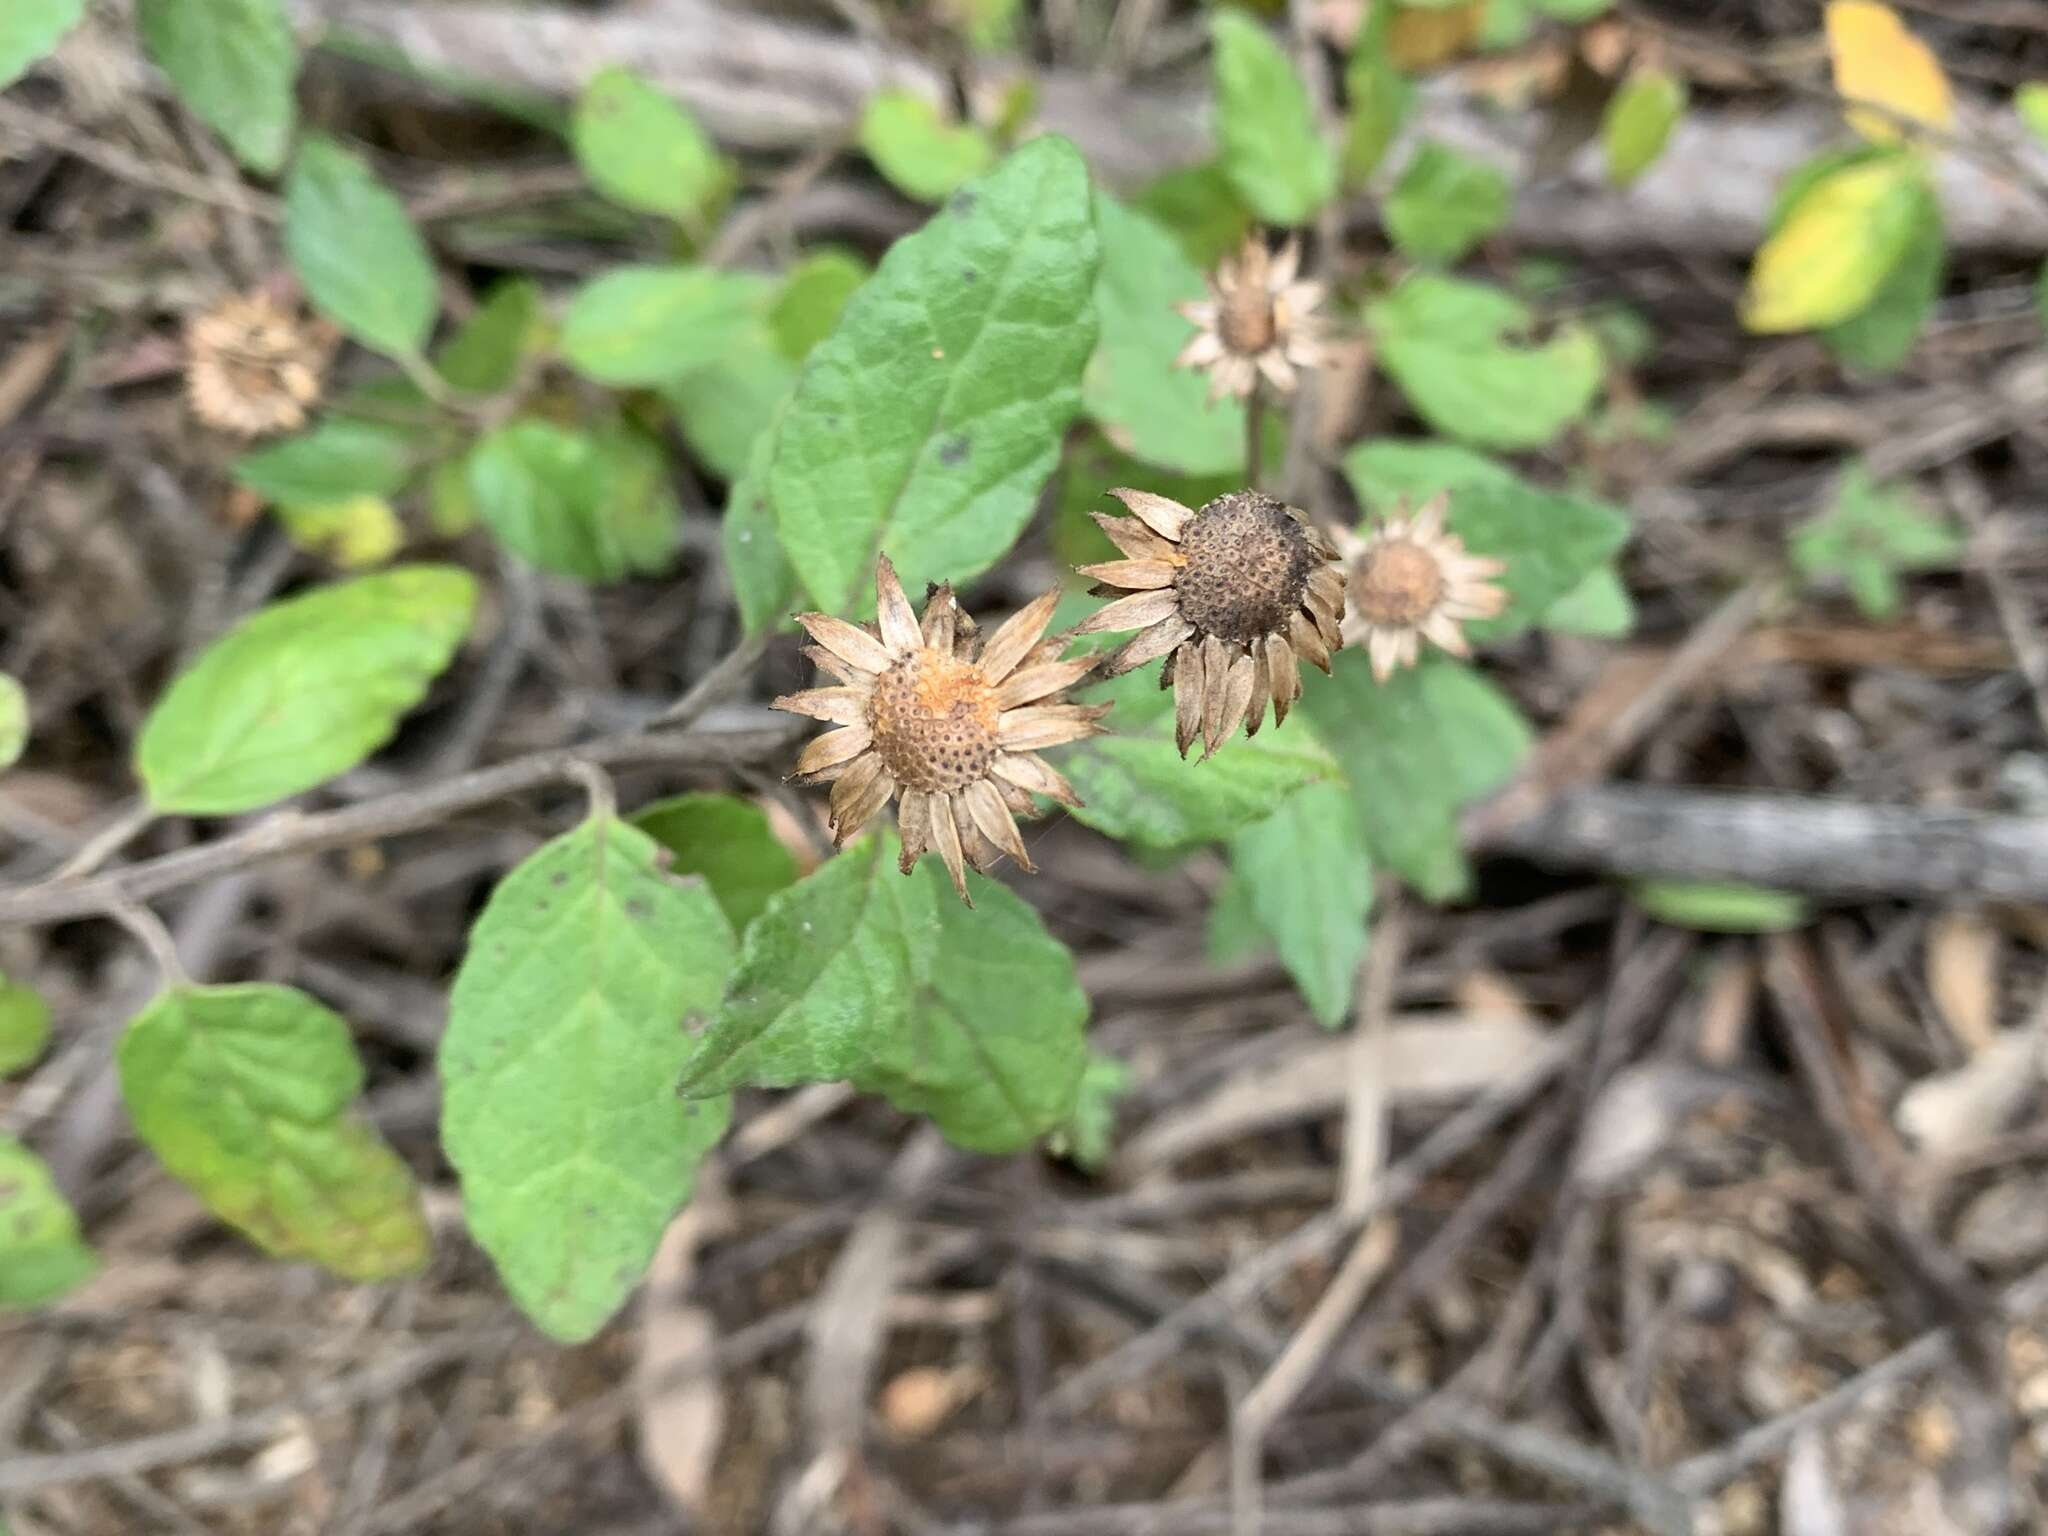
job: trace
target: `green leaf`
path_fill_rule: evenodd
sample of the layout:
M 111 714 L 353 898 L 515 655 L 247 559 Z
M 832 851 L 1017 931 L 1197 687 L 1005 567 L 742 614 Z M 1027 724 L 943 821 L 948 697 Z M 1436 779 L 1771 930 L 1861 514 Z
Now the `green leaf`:
M 1371 7 L 1348 58 L 1345 77 L 1347 113 L 1343 158 L 1344 180 L 1353 187 L 1363 186 L 1374 176 L 1411 112 L 1415 94 L 1414 86 L 1393 62 L 1386 43 L 1395 10 L 1390 5 Z
M 18 680 L 10 674 L 0 672 L 0 773 L 18 762 L 26 748 L 31 728 L 31 710 L 26 692 Z
M 1346 455 L 1345 470 L 1361 502 L 1387 516 L 1404 503 L 1411 506 L 1442 490 L 1451 494 L 1448 528 L 1463 539 L 1470 553 L 1503 560 L 1508 568 L 1497 581 L 1508 592 L 1508 606 L 1496 618 L 1467 623 L 1466 634 L 1478 641 L 1500 640 L 1540 622 L 1551 608 L 1614 556 L 1627 540 L 1631 525 L 1623 513 L 1605 504 L 1537 489 L 1483 457 L 1450 445 L 1379 440 L 1359 444 Z
M 734 174 L 698 121 L 669 96 L 627 68 L 614 66 L 593 75 L 575 107 L 570 138 L 581 168 L 601 193 L 623 206 L 690 224 L 700 220 L 729 191 Z
M 1586 413 L 1601 387 L 1605 366 L 1598 340 L 1588 328 L 1573 322 L 1559 327 L 1547 342 L 1519 341 L 1535 322 L 1530 308 L 1499 290 L 1429 273 L 1417 273 L 1367 310 L 1367 320 L 1378 344 L 1380 359 L 1420 416 L 1437 431 L 1481 445 L 1512 450 L 1545 446 Z
M 896 872 L 894 839 L 879 833 L 829 861 L 816 873 L 776 896 L 748 931 L 725 1006 L 684 1070 L 683 1093 L 694 1098 L 745 1086 L 776 1087 L 845 1079 L 911 1113 L 926 1115 L 957 1145 L 987 1154 L 1014 1151 L 1067 1124 L 1075 1109 L 1087 1053 L 1083 1031 L 1089 1010 L 1067 950 L 1043 928 L 1035 912 L 1004 886 L 970 874 L 973 909 L 958 901 L 936 859 L 923 859 L 907 879 Z
M 418 356 L 425 347 L 439 308 L 436 274 L 427 247 L 403 207 L 362 160 L 332 140 L 315 135 L 303 144 L 286 185 L 284 242 L 291 261 L 315 307 L 362 344 L 396 357 Z
M 50 1009 L 40 995 L 31 988 L 0 975 L 0 1075 L 10 1074 L 32 1065 L 44 1053 L 50 1034 Z
M 852 297 L 872 272 L 860 257 L 844 250 L 826 249 L 806 257 L 791 268 L 768 314 L 768 326 L 783 355 L 793 362 L 801 361 L 835 329 Z
M 1383 217 L 1393 242 L 1402 252 L 1419 261 L 1444 265 L 1457 263 L 1480 241 L 1506 223 L 1513 196 L 1506 176 L 1494 167 L 1429 140 L 1418 147 L 1385 204 Z
M 2021 84 L 2015 92 L 2013 100 L 2015 111 L 2032 134 L 2044 144 L 2048 144 L 2048 83 L 2032 81 Z M 4 84 L 7 77 L 4 67 L 0 67 L 0 84 Z M 4 50 L 0 50 L 0 59 L 4 59 Z
M 529 278 L 512 276 L 496 283 L 476 310 L 435 354 L 435 367 L 446 383 L 456 390 L 475 395 L 503 393 L 515 384 L 527 359 L 541 349 L 550 329 L 539 284 Z
M 765 295 L 761 280 L 756 276 L 695 267 L 617 267 L 584 286 L 570 303 L 561 337 L 562 356 L 578 371 L 597 382 L 617 386 L 658 385 L 720 359 L 759 323 L 759 308 Z
M 1634 71 L 1608 101 L 1600 131 L 1610 179 L 1619 187 L 1630 186 L 1655 164 L 1662 155 L 1689 102 L 1686 82 L 1659 68 L 1645 68 Z
M 1592 20 L 1604 14 L 1613 7 L 1614 0 L 1531 0 L 1536 9 L 1552 19 L 1569 23 L 1579 23 Z
M 1804 926 L 1810 918 L 1806 902 L 1796 894 L 1735 883 L 1707 883 L 1676 881 L 1642 881 L 1631 886 L 1632 899 L 1651 917 L 1676 926 L 1722 933 L 1770 933 L 1788 931 Z
M 685 1103 L 676 1092 L 694 1024 L 717 1009 L 733 964 L 731 928 L 704 882 L 669 879 L 653 838 L 608 816 L 597 816 L 534 853 L 498 883 L 473 929 L 453 986 L 439 1066 L 444 1089 L 443 1143 L 460 1176 L 467 1222 L 521 1308 L 550 1336 L 572 1342 L 594 1335 L 638 1283 L 669 1221 L 692 1193 L 697 1164 L 724 1132 L 729 1101 Z
M 86 0 L 10 0 L 0 11 L 0 90 L 10 86 L 40 60 L 50 54 L 85 15 Z
M 773 831 L 766 812 L 757 804 L 726 795 L 693 792 L 662 800 L 635 813 L 631 823 L 658 843 L 669 854 L 668 868 L 677 875 L 702 875 L 736 933 L 744 931 L 776 892 L 794 883 L 799 873 L 796 860 Z
M 1372 868 L 1350 793 L 1340 782 L 1313 784 L 1284 799 L 1273 814 L 1239 832 L 1229 844 L 1234 883 L 1323 1027 L 1342 1025 L 1350 1011 L 1354 980 L 1366 946 L 1366 920 L 1373 897 Z
M 296 115 L 295 88 L 298 58 L 294 37 L 280 0 L 138 0 L 136 20 L 144 50 L 165 72 L 183 102 L 219 133 L 243 164 L 265 174 L 275 174 L 286 160 Z
M 41 1160 L 12 1138 L 0 1132 L 0 1309 L 27 1309 L 55 1301 L 92 1276 L 99 1266 L 81 1239 L 77 1221 Z
M 392 559 L 404 545 L 404 527 L 392 503 L 381 497 L 364 495 L 336 501 L 281 506 L 277 515 L 293 545 L 327 559 L 343 569 L 354 570 L 380 565 Z
M 859 129 L 859 145 L 891 184 L 910 198 L 936 204 L 969 181 L 987 171 L 996 158 L 995 145 L 979 127 L 949 122 L 930 99 L 908 89 L 887 89 L 870 98 Z
M 1241 470 L 1244 461 L 1245 409 L 1234 399 L 1208 404 L 1206 376 L 1174 365 L 1174 359 L 1193 333 L 1191 324 L 1174 312 L 1173 304 L 1206 296 L 1204 279 L 1163 229 L 1099 190 L 1096 195 L 1096 225 L 1102 241 L 1102 262 L 1095 295 L 1101 334 L 1083 379 L 1084 407 L 1115 445 L 1137 458 L 1188 475 L 1218 474 Z
M 1078 820 L 1117 839 L 1162 849 L 1225 839 L 1271 813 L 1280 799 L 1334 771 L 1334 764 L 1317 740 L 1294 720 L 1276 729 L 1269 721 L 1255 738 L 1233 737 L 1204 764 L 1182 760 L 1173 743 L 1173 696 L 1158 686 L 1157 669 L 1151 667 L 1089 691 L 1090 702 L 1114 702 L 1112 732 L 1074 745 L 1058 763 L 1086 804 L 1070 813 Z
M 315 786 L 353 767 L 390 739 L 403 715 L 418 703 L 468 632 L 476 596 L 474 578 L 449 566 L 406 566 L 323 588 L 267 606 L 214 642 L 169 688 L 145 721 L 136 746 L 136 766 L 150 804 L 159 813 L 223 815 L 254 809 Z
M 935 580 L 963 580 L 988 569 L 1006 552 L 1029 519 L 1080 403 L 1080 375 L 1097 337 L 1093 297 L 1098 256 L 1086 167 L 1070 143 L 1048 135 L 1026 144 L 980 181 L 962 190 L 923 229 L 897 242 L 850 303 L 837 330 L 810 355 L 777 437 L 766 489 L 780 540 L 803 584 L 821 607 L 839 613 L 872 602 L 865 590 L 876 552 L 886 546 L 912 592 Z
M 309 1261 L 352 1280 L 379 1280 L 415 1271 L 429 1259 L 431 1241 L 410 1172 L 373 1129 L 350 1113 L 365 1075 L 345 1021 L 313 998 L 290 987 L 254 983 L 224 986 L 179 986 L 163 993 L 129 1024 L 116 1050 L 121 1090 L 140 1138 L 216 1215 L 277 1257 Z
M 1931 187 L 1917 184 L 1915 224 L 1904 250 L 1868 305 L 1859 313 L 1821 333 L 1823 341 L 1845 364 L 1872 372 L 1889 372 L 1905 362 L 1938 298 L 1942 283 L 1946 252 L 1940 204 Z
M 1147 185 L 1133 201 L 1132 208 L 1169 231 L 1189 261 L 1201 272 L 1214 268 L 1223 256 L 1237 250 L 1251 226 L 1251 216 L 1219 164 L 1209 163 L 1167 173 Z
M 1511 700 L 1470 667 L 1445 658 L 1431 658 L 1378 684 L 1362 654 L 1346 651 L 1333 658 L 1333 677 L 1304 676 L 1303 708 L 1343 768 L 1368 848 L 1376 862 L 1404 878 L 1429 900 L 1444 901 L 1463 895 L 1470 878 L 1460 846 L 1458 815 L 1462 808 L 1507 781 L 1528 751 L 1534 734 Z
M 1865 617 L 1884 620 L 1895 615 L 1901 602 L 1898 574 L 1953 565 L 1964 549 L 1964 540 L 1951 526 L 1929 514 L 1910 488 L 1877 485 L 1866 465 L 1856 461 L 1847 468 L 1830 509 L 1794 533 L 1790 548 L 1793 567 L 1810 584 L 1834 579 L 1844 582 Z
M 469 485 L 481 517 L 508 549 L 541 569 L 591 582 L 616 581 L 634 572 L 658 572 L 672 561 L 680 516 L 658 446 L 623 422 L 588 432 L 530 418 L 513 421 L 479 441 L 469 457 Z
M 677 418 L 679 427 L 693 454 L 729 485 L 739 480 L 747 468 L 757 443 L 770 426 L 793 388 L 799 369 L 776 347 L 764 326 L 756 326 L 721 359 L 660 386 L 660 393 Z
M 1112 1151 L 1117 1104 L 1133 1085 L 1134 1075 L 1127 1065 L 1112 1057 L 1090 1052 L 1077 1092 L 1075 1106 L 1066 1126 L 1049 1138 L 1048 1149 L 1091 1174 L 1107 1165 Z
M 789 612 L 799 593 L 797 576 L 782 546 L 767 488 L 781 427 L 793 396 L 786 396 L 769 422 L 757 435 L 743 476 L 731 488 L 721 528 L 721 545 L 746 634 L 754 635 L 777 625 Z
M 1612 565 L 1599 566 L 1569 592 L 1548 607 L 1540 621 L 1541 627 L 1556 632 L 1599 638 L 1623 638 L 1634 630 L 1636 608 L 1618 570 Z
M 1756 255 L 1742 305 L 1742 323 L 1753 332 L 1773 334 L 1835 326 L 1869 307 L 1924 223 L 1924 201 L 1928 195 L 1926 166 L 1911 151 L 1895 150 L 1831 169 L 1803 189 Z
M 332 502 L 356 496 L 387 497 L 402 489 L 415 467 L 410 437 L 393 427 L 338 415 L 299 435 L 242 455 L 231 470 L 238 484 L 271 502 L 287 505 Z
M 1333 156 L 1319 129 L 1308 93 L 1287 53 L 1258 22 L 1235 10 L 1218 10 L 1211 19 L 1221 167 L 1246 205 L 1263 223 L 1284 226 L 1305 225 L 1335 195 L 1337 178 Z

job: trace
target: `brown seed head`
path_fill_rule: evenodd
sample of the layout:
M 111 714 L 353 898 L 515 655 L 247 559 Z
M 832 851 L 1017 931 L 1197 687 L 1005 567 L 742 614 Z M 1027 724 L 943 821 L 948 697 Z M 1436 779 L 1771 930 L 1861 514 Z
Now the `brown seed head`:
M 1321 562 L 1302 525 L 1283 503 L 1260 492 L 1230 493 L 1207 504 L 1189 522 L 1180 542 L 1183 565 L 1176 582 L 1181 615 L 1201 632 L 1245 644 L 1270 634 L 1286 634 L 1290 619 L 1303 603 L 1310 575 Z
M 924 647 L 880 675 L 866 709 L 875 750 L 898 785 L 928 793 L 953 793 L 986 776 L 998 750 L 998 706 L 995 692 L 975 665 Z
M 320 399 L 323 377 L 337 337 L 321 322 L 304 323 L 266 294 L 235 296 L 192 320 L 187 329 L 188 362 L 187 385 L 194 411 L 206 425 L 247 436 L 294 430 L 305 423 L 308 408 Z
M 1443 569 L 1431 551 L 1408 539 L 1391 539 L 1371 547 L 1354 565 L 1349 582 L 1349 600 L 1355 612 L 1368 624 L 1395 627 L 1417 625 L 1430 616 L 1443 596 L 1446 584 Z
M 1227 349 L 1242 356 L 1256 356 L 1275 344 L 1277 329 L 1276 303 L 1263 285 L 1241 283 L 1224 290 L 1217 311 L 1217 332 Z

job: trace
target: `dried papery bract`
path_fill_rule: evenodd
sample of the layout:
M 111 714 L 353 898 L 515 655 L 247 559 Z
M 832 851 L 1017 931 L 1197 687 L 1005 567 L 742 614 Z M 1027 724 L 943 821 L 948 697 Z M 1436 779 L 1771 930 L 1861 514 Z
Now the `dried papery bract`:
M 338 333 L 323 321 L 302 319 L 265 292 L 233 296 L 189 321 L 186 330 L 186 388 L 193 413 L 208 427 L 250 438 L 297 430 L 306 424 L 309 410 L 320 399 L 326 370 L 338 341 Z
M 774 707 L 839 726 L 808 744 L 795 769 L 798 783 L 831 783 L 831 828 L 841 845 L 895 797 L 905 874 L 925 851 L 936 850 L 964 901 L 966 864 L 987 873 L 1003 854 L 1033 870 L 1015 820 L 1035 814 L 1034 793 L 1071 806 L 1082 803 L 1064 778 L 1038 755 L 1039 750 L 1093 736 L 1109 707 L 1067 704 L 1063 694 L 1093 670 L 1098 658 L 1061 659 L 1066 639 L 1044 635 L 1060 596 L 1057 587 L 1020 610 L 979 645 L 977 628 L 945 585 L 932 592 L 920 621 L 886 556 L 877 568 L 878 619 L 874 626 L 855 625 L 820 613 L 797 616 L 815 642 L 805 652 L 840 684 L 778 698 Z
M 1508 594 L 1493 581 L 1507 569 L 1501 560 L 1467 554 L 1461 537 L 1444 531 L 1449 496 L 1440 493 L 1410 517 L 1395 516 L 1365 537 L 1343 530 L 1336 538 L 1343 557 L 1348 608 L 1342 626 L 1345 643 L 1366 649 L 1376 678 L 1384 682 L 1397 669 L 1417 663 L 1424 640 L 1460 658 L 1470 653 L 1462 628 L 1465 621 L 1495 617 L 1504 609 Z
M 1278 393 L 1292 393 L 1298 381 L 1297 370 L 1322 367 L 1326 354 L 1313 312 L 1324 296 L 1321 283 L 1296 280 L 1301 250 L 1292 239 L 1274 256 L 1259 235 L 1249 233 L 1237 257 L 1224 259 L 1210 280 L 1211 298 L 1179 305 L 1176 310 L 1199 328 L 1175 361 L 1178 367 L 1201 369 L 1209 375 L 1209 400 L 1230 396 L 1249 398 L 1262 378 Z
M 1183 756 L 1197 737 L 1205 743 L 1205 759 L 1243 723 L 1248 736 L 1259 730 L 1270 698 L 1277 726 L 1300 693 L 1299 659 L 1329 670 L 1329 654 L 1343 643 L 1344 584 L 1335 547 L 1296 510 L 1256 490 L 1229 493 L 1194 511 L 1163 496 L 1131 489 L 1110 491 L 1136 516 L 1094 518 L 1127 558 L 1079 568 L 1102 592 L 1128 591 L 1080 625 L 1076 633 L 1141 631 L 1103 663 L 1104 675 L 1114 676 L 1166 655 L 1161 685 L 1175 688 L 1177 746 Z

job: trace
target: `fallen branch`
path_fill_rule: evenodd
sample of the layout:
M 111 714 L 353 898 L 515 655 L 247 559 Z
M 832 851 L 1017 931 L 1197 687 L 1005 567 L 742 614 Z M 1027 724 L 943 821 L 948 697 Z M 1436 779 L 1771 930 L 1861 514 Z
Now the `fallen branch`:
M 1974 898 L 2031 903 L 2048 901 L 2048 818 L 1997 815 L 1973 811 L 1865 804 L 1810 796 L 1741 793 L 1609 784 L 1570 791 L 1527 818 L 1491 830 L 1485 851 L 1517 854 L 1549 866 L 1592 869 L 1622 877 L 1742 882 L 1833 897 L 1920 899 Z
M 945 76 L 907 49 L 688 0 L 655 0 L 598 11 L 542 5 L 415 3 L 411 0 L 294 0 L 302 20 L 351 42 L 401 53 L 415 69 L 559 99 L 574 95 L 590 75 L 608 63 L 628 63 L 685 101 L 719 139 L 739 149 L 788 152 L 849 133 L 874 92 L 898 87 L 943 104 L 951 92 Z M 1606 183 L 1597 146 L 1581 152 L 1563 177 L 1544 178 L 1532 168 L 1544 117 L 1488 111 L 1448 78 L 1427 86 L 1409 133 L 1441 141 L 1500 166 L 1521 189 L 1506 236 L 1520 243 L 1586 250 L 1656 246 L 1745 254 L 1759 243 L 1779 180 L 1816 151 L 1846 138 L 1837 110 L 1807 101 L 1762 112 L 1689 112 L 1656 167 L 1625 191 Z M 1056 71 L 1036 73 L 1040 123 L 1075 140 L 1105 180 L 1124 187 L 1209 159 L 1213 151 L 1208 87 L 1198 67 L 1171 81 L 1137 83 Z M 1955 248 L 2037 252 L 2048 239 L 2048 208 L 2021 175 L 2000 174 L 2000 161 L 2048 182 L 2048 151 L 2030 138 L 2013 113 L 1967 112 L 1962 132 L 1983 155 L 1942 154 L 1937 169 L 1948 241 Z M 1376 218 L 1377 201 L 1363 200 L 1350 213 L 1364 223 Z

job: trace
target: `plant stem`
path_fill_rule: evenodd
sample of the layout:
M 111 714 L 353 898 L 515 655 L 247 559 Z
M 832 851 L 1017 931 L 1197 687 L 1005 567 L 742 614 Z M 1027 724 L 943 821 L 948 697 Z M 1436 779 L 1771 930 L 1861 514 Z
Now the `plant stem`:
M 1253 388 L 1245 403 L 1245 475 L 1247 488 L 1258 491 L 1262 477 L 1263 461 L 1263 429 L 1265 410 L 1264 382 L 1255 380 Z

